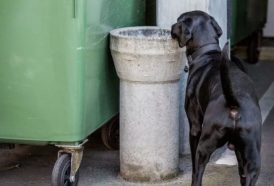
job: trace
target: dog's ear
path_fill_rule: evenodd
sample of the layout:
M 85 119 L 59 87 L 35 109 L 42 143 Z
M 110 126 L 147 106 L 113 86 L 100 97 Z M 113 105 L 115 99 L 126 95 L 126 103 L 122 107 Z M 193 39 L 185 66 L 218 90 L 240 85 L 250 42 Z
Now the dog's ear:
M 213 17 L 210 16 L 210 21 L 212 25 L 213 26 L 216 33 L 219 38 L 223 33 L 221 28 Z
M 230 47 L 229 42 L 226 42 L 222 50 L 222 55 L 225 56 L 226 59 L 230 60 Z

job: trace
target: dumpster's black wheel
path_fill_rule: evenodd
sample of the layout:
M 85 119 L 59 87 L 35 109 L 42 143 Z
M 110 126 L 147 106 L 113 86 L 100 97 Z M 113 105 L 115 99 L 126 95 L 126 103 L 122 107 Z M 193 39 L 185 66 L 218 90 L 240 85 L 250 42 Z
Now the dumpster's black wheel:
M 111 121 L 103 126 L 101 130 L 101 137 L 104 145 L 110 150 L 118 150 L 119 148 L 119 116 L 115 116 Z
M 259 61 L 259 57 L 261 48 L 262 32 L 261 30 L 254 32 L 249 38 L 249 40 L 247 48 L 247 62 L 251 64 L 255 64 Z
M 71 164 L 71 156 L 68 154 L 62 154 L 57 160 L 54 166 L 52 173 L 52 186 L 77 186 L 79 178 L 79 171 L 77 171 L 77 173 L 75 176 L 75 181 L 73 182 L 70 181 L 69 176 L 70 178 Z

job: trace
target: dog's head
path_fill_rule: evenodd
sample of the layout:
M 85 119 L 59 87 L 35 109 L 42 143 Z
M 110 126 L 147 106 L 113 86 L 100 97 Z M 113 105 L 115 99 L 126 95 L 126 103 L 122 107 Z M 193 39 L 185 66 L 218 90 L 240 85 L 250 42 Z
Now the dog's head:
M 212 17 L 206 13 L 201 11 L 190 11 L 192 12 L 187 12 L 183 14 L 177 19 L 177 23 L 173 24 L 171 32 L 172 38 L 177 39 L 178 42 L 180 47 L 184 47 L 184 46 L 197 48 L 206 44 L 213 43 L 218 43 L 218 39 L 222 34 L 222 30 L 218 24 L 213 17 Z

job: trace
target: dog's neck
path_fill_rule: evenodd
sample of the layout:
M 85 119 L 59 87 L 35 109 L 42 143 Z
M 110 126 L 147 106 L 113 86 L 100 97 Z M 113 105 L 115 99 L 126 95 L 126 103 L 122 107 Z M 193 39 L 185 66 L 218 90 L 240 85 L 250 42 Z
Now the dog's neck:
M 195 49 L 187 47 L 186 54 L 188 61 L 188 67 L 186 64 L 185 68 L 185 72 L 189 72 L 190 73 L 189 76 L 192 76 L 193 73 L 202 67 L 207 65 L 209 61 L 207 59 L 206 61 L 202 60 L 197 60 L 195 59 L 206 54 L 210 52 L 221 52 L 221 50 L 218 43 L 209 43 L 205 45 Z
M 187 55 L 189 65 L 191 65 L 193 62 L 197 57 L 207 53 L 217 51 L 215 52 L 220 52 L 221 50 L 219 44 L 215 42 L 216 43 L 208 43 L 199 47 L 191 47 L 188 45 L 185 47 L 187 48 L 186 51 L 186 57 Z

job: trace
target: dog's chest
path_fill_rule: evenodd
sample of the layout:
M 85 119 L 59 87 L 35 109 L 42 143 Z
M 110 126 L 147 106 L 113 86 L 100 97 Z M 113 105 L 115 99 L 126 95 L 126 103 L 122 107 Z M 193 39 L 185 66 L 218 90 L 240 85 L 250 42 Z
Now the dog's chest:
M 193 74 L 193 75 L 190 73 L 187 84 L 186 92 L 186 96 L 185 100 L 186 104 L 185 106 L 186 112 L 193 112 L 196 118 L 198 114 L 199 115 L 203 116 L 204 111 L 206 107 L 207 98 L 209 97 L 208 92 L 208 87 L 209 89 L 208 82 L 208 78 L 210 73 L 210 68 L 204 68 L 206 69 L 201 69 L 201 72 Z
M 197 94 L 197 92 L 199 89 L 200 88 L 196 86 L 194 86 L 198 84 L 194 82 L 196 81 L 189 81 L 187 87 L 186 91 L 185 104 L 185 109 L 190 120 L 195 120 L 199 117 L 203 115 L 202 109 L 199 100 L 199 94 Z

